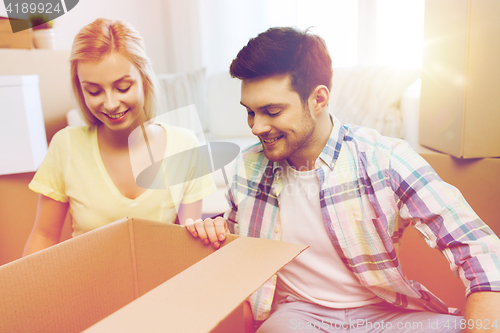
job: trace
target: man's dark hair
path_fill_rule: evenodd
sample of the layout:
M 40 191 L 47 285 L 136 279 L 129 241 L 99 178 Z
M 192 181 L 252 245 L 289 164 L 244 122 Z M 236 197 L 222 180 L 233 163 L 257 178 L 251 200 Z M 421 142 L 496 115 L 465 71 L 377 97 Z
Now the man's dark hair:
M 306 104 L 309 96 L 318 85 L 325 85 L 330 91 L 333 72 L 331 59 L 324 40 L 320 37 L 308 32 L 289 27 L 273 27 L 249 40 L 248 44 L 242 48 L 230 66 L 230 76 L 243 80 L 263 76 L 285 74 L 289 74 L 291 78 L 291 86 L 298 93 L 303 104 Z

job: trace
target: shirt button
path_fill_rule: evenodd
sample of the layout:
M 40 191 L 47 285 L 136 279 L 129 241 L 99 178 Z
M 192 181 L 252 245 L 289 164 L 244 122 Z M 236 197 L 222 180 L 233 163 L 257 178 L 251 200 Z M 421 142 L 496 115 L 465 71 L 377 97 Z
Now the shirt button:
M 266 299 L 265 298 L 263 302 L 266 306 L 268 304 L 268 300 Z
M 279 228 L 277 227 L 275 227 L 274 232 L 277 233 L 279 232 Z

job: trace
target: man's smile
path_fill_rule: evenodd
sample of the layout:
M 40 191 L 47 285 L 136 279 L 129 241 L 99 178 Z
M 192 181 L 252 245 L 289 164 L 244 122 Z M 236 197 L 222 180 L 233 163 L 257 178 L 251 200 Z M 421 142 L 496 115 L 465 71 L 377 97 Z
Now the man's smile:
M 266 139 L 262 138 L 260 139 L 265 143 L 267 144 L 265 145 L 270 145 L 274 143 L 279 139 L 280 139 L 285 136 L 283 135 L 280 136 Z

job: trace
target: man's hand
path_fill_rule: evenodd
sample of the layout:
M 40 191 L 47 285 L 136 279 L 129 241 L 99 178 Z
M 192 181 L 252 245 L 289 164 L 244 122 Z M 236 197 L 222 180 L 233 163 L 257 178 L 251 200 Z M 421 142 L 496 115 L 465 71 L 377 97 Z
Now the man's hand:
M 199 219 L 195 221 L 190 218 L 186 219 L 186 227 L 193 237 L 199 237 L 202 242 L 206 245 L 211 244 L 215 249 L 219 248 L 221 244 L 225 239 L 225 234 L 230 232 L 229 231 L 226 220 L 220 216 L 215 219 L 208 218 L 204 220 Z

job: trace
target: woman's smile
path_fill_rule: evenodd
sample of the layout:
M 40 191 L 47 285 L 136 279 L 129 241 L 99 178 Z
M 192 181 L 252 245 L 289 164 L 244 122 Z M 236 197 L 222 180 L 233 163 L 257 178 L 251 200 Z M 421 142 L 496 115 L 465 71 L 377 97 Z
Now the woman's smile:
M 111 114 L 105 112 L 101 112 L 112 122 L 119 122 L 123 120 L 125 116 L 128 112 L 131 109 L 128 109 L 123 112 Z

